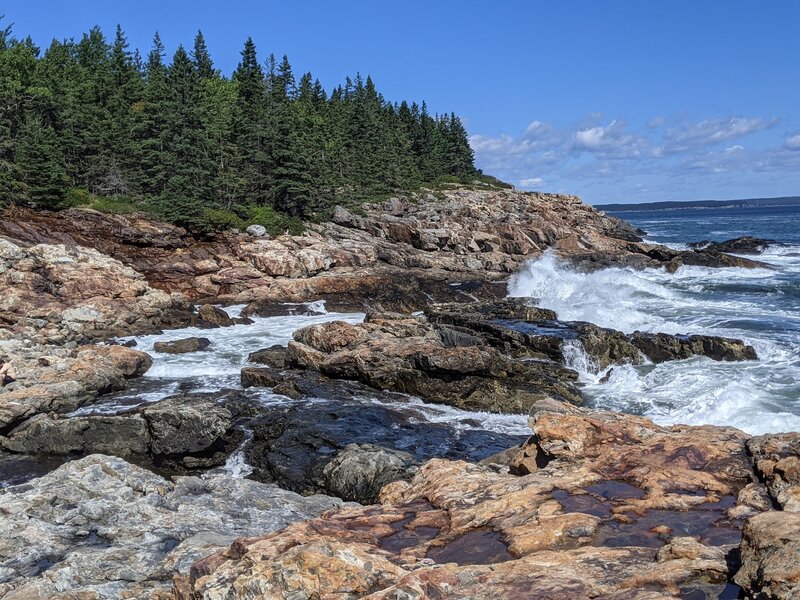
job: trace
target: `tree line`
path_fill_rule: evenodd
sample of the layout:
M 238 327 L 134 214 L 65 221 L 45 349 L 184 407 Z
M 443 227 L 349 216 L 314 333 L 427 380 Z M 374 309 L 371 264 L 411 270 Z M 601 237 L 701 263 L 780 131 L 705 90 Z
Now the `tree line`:
M 297 78 L 286 56 L 279 60 L 273 55 L 261 62 L 251 37 L 245 42 L 237 69 L 227 78 L 215 66 L 201 31 L 190 49 L 180 46 L 169 61 L 158 33 L 146 57 L 131 49 L 119 25 L 111 42 L 97 26 L 77 40 L 53 41 L 43 53 L 30 38 L 18 39 L 0 23 L 0 201 L 54 210 L 109 198 L 121 205 L 149 210 L 170 221 L 198 230 L 255 222 L 274 223 L 324 217 L 336 203 L 352 204 L 441 179 L 466 181 L 478 175 L 465 128 L 457 115 L 430 115 L 424 103 L 388 102 L 377 90 L 371 78 L 358 75 L 328 92 L 309 72 Z

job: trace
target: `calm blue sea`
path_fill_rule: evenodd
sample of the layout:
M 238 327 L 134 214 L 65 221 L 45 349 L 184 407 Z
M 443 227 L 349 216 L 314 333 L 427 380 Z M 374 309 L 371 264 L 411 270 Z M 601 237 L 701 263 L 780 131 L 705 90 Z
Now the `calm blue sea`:
M 540 304 L 557 311 L 562 319 L 584 320 L 626 331 L 664 331 L 674 333 L 709 333 L 745 339 L 755 347 L 761 359 L 757 362 L 719 363 L 703 358 L 653 365 L 614 367 L 608 380 L 578 351 L 573 359 L 594 405 L 649 416 L 662 423 L 717 424 L 733 425 L 752 433 L 800 430 L 800 207 L 755 208 L 616 212 L 612 215 L 626 220 L 647 231 L 646 239 L 679 248 L 692 241 L 709 240 L 719 241 L 745 235 L 777 240 L 778 244 L 756 258 L 764 262 L 766 267 L 757 269 L 682 267 L 673 275 L 661 269 L 644 270 L 609 269 L 589 274 L 572 272 L 551 255 L 530 264 L 511 281 L 510 294 L 538 297 Z
M 664 242 L 681 243 L 704 240 L 719 241 L 747 235 L 772 239 L 787 244 L 800 245 L 800 205 L 788 207 L 771 207 L 716 209 L 686 209 L 651 211 L 622 211 L 609 214 L 633 223 L 648 232 L 648 238 Z

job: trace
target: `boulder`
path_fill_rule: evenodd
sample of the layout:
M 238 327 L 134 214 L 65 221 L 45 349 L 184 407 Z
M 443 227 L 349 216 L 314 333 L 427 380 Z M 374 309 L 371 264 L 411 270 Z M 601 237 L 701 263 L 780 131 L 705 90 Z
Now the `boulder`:
M 155 342 L 153 347 L 155 352 L 174 354 L 190 353 L 205 350 L 210 346 L 211 342 L 207 338 L 192 337 L 171 341 Z
M 210 304 L 204 304 L 198 309 L 199 317 L 205 322 L 215 326 L 226 327 L 234 325 L 234 321 L 225 311 L 218 307 Z
M 248 355 L 248 361 L 253 363 L 262 364 L 275 369 L 281 369 L 285 367 L 286 359 L 286 347 L 279 345 L 273 345 L 273 346 L 253 352 Z
M 246 367 L 241 370 L 241 376 L 240 380 L 242 387 L 275 387 L 284 381 L 284 377 L 271 368 L 259 367 Z
M 169 455 L 205 452 L 221 440 L 233 425 L 233 417 L 229 410 L 211 400 L 199 401 L 192 396 L 170 399 L 146 406 L 141 411 L 141 415 L 147 421 L 150 437 L 150 452 L 155 455 Z
M 49 414 L 41 414 L 29 419 L 0 439 L 3 447 L 8 451 L 25 454 L 78 455 L 101 453 L 127 458 L 132 456 L 147 457 L 161 464 L 166 458 L 180 460 L 186 456 L 209 459 L 203 465 L 190 461 L 182 461 L 186 465 L 207 466 L 225 461 L 225 440 L 232 435 L 233 416 L 228 409 L 216 403 L 214 399 L 205 395 L 189 395 L 170 398 L 122 414 L 65 417 Z
M 409 453 L 395 450 L 391 450 L 370 444 L 349 444 L 337 454 L 323 469 L 325 485 L 329 493 L 342 499 L 367 504 L 375 503 L 383 486 L 396 480 L 410 480 L 418 469 L 419 463 Z
M 262 237 L 266 235 L 266 229 L 263 225 L 254 224 L 247 227 L 245 231 L 249 235 L 255 237 Z

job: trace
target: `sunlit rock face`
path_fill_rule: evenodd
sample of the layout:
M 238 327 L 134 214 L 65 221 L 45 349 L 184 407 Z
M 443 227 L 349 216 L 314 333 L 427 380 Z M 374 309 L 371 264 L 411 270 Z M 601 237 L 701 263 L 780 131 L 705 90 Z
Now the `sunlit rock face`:
M 434 459 L 422 466 L 410 482 L 399 481 L 383 487 L 379 505 L 343 509 L 272 534 L 238 541 L 223 553 L 217 553 L 195 564 L 189 577 L 177 579 L 174 592 L 178 598 L 277 597 L 398 598 L 518 598 L 528 597 L 679 598 L 693 590 L 713 598 L 725 589 L 737 566 L 730 553 L 740 544 L 743 521 L 765 509 L 766 488 L 758 482 L 746 450 L 747 435 L 730 427 L 661 427 L 644 418 L 582 409 L 548 400 L 533 407 L 531 422 L 534 436 L 526 446 L 480 464 Z

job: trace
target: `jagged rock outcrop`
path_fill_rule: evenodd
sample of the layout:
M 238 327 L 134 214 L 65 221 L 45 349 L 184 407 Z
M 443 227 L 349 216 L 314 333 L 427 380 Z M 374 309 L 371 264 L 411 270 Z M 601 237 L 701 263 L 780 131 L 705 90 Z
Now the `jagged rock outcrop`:
M 775 600 L 793 600 L 800 597 L 800 433 L 782 433 L 755 437 L 748 441 L 748 449 L 752 456 L 755 468 L 769 493 L 764 513 L 754 516 L 745 526 L 741 552 L 742 566 L 736 576 L 736 582 L 746 590 L 751 597 Z
M 92 401 L 100 395 L 125 388 L 126 380 L 144 374 L 153 362 L 146 353 L 122 346 L 84 346 L 73 349 L 58 347 L 33 345 L 20 341 L 4 342 L 0 347 L 14 365 L 17 373 L 17 382 L 0 389 L 0 430 L 6 430 L 39 413 L 72 411 Z
M 769 240 L 747 236 L 737 238 L 720 242 L 712 242 L 706 240 L 688 244 L 692 248 L 706 251 L 739 254 L 751 255 L 761 254 L 771 245 L 777 243 L 773 240 Z
M 318 371 L 328 377 L 357 380 L 378 389 L 411 394 L 430 401 L 477 411 L 525 413 L 541 398 L 548 397 L 579 404 L 582 400 L 575 371 L 565 366 L 567 349 L 577 341 L 599 369 L 626 362 L 637 364 L 647 359 L 658 363 L 702 354 L 717 360 L 753 360 L 757 358 L 754 349 L 738 340 L 708 336 L 677 336 L 665 334 L 636 333 L 628 335 L 588 323 L 560 322 L 553 311 L 532 307 L 526 299 L 508 298 L 503 300 L 483 303 L 435 305 L 425 310 L 427 318 L 388 313 L 369 313 L 364 323 L 356 325 L 338 321 L 315 325 L 296 331 L 286 353 L 286 362 L 290 366 Z M 245 385 L 273 385 L 274 373 L 256 368 L 245 368 L 241 378 Z
M 230 302 L 302 302 L 324 298 L 333 307 L 358 307 L 367 304 L 386 310 L 417 310 L 433 300 L 441 302 L 503 295 L 503 288 L 491 286 L 549 248 L 586 269 L 616 264 L 642 267 L 667 265 L 671 270 L 688 263 L 715 266 L 755 266 L 755 262 L 714 252 L 677 251 L 639 241 L 638 230 L 583 203 L 576 197 L 503 190 L 490 191 L 461 188 L 414 198 L 393 198 L 383 205 L 364 204 L 362 217 L 338 206 L 331 222 L 311 225 L 303 236 L 281 236 L 274 239 L 224 233 L 211 240 L 194 239 L 181 228 L 151 221 L 140 215 L 107 215 L 85 209 L 71 209 L 57 214 L 13 209 L 4 210 L 0 224 L 0 234 L 22 245 L 61 244 L 94 248 L 141 272 L 152 286 L 192 298 L 218 298 Z
M 292 525 L 280 532 L 238 541 L 226 551 L 196 562 L 189 576 L 175 579 L 174 593 L 180 600 L 215 598 L 224 594 L 243 598 L 254 589 L 266 597 L 335 597 L 344 599 L 425 598 L 619 598 L 649 600 L 691 596 L 718 597 L 736 570 L 735 550 L 741 537 L 742 519 L 757 514 L 760 509 L 751 505 L 752 489 L 759 486 L 745 450 L 746 434 L 729 427 L 661 427 L 644 418 L 581 409 L 547 401 L 535 407 L 531 423 L 536 437 L 528 444 L 547 459 L 527 475 L 517 476 L 496 467 L 435 459 L 422 466 L 411 482 L 399 481 L 383 487 L 380 506 L 341 509 L 318 519 Z
M 134 410 L 113 415 L 98 415 L 63 417 L 52 414 L 41 414 L 29 419 L 0 439 L 0 445 L 8 451 L 25 454 L 84 455 L 98 453 L 109 454 L 125 458 L 133 456 L 148 457 L 157 464 L 174 461 L 188 468 L 213 466 L 225 462 L 225 437 L 232 434 L 233 414 L 213 398 L 200 395 L 188 395 L 166 399 Z
M 168 598 L 172 577 L 187 574 L 192 563 L 231 544 L 236 538 L 281 529 L 293 522 L 314 517 L 342 502 L 336 499 L 320 496 L 303 497 L 274 486 L 223 475 L 211 475 L 204 478 L 178 477 L 172 482 L 118 458 L 94 455 L 69 463 L 32 482 L 0 491 L 0 525 L 4 533 L 0 542 L 0 596 L 6 600 L 42 600 L 88 598 Z
M 465 334 L 471 330 L 472 337 L 496 347 L 502 348 L 514 355 L 548 359 L 563 363 L 570 344 L 577 341 L 599 371 L 611 365 L 626 362 L 638 364 L 645 359 L 655 363 L 683 359 L 698 355 L 725 361 L 758 360 L 754 348 L 737 339 L 703 335 L 676 335 L 661 333 L 636 332 L 629 334 L 585 322 L 560 322 L 555 312 L 531 306 L 529 298 L 507 298 L 500 301 L 478 303 L 433 305 L 424 310 L 428 320 L 438 325 L 444 340 L 453 345 L 474 345 Z
M 185 323 L 192 311 L 178 299 L 150 286 L 143 275 L 95 249 L 61 245 L 38 245 L 25 248 L 0 237 L 0 327 L 16 337 L 27 336 L 40 343 L 59 344 L 72 341 L 96 340 L 135 333 L 153 332 L 164 326 Z
M 452 347 L 445 345 L 434 326 L 419 318 L 377 314 L 369 315 L 364 324 L 354 325 L 339 321 L 307 327 L 294 333 L 294 341 L 288 345 L 287 362 L 292 366 L 316 370 L 329 377 L 358 380 L 378 389 L 395 391 L 415 395 L 432 402 L 447 404 L 470 410 L 525 413 L 544 394 L 580 404 L 582 398 L 575 384 L 578 374 L 555 363 L 517 361 L 490 345 L 475 345 Z

